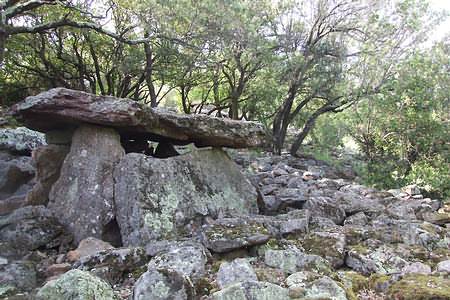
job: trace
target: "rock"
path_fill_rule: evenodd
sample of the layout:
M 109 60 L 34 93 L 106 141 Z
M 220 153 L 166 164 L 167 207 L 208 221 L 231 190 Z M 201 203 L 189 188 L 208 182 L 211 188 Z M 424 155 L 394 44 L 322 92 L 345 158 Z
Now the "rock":
M 311 216 L 309 210 L 306 209 L 302 210 L 297 210 L 291 211 L 286 214 L 277 216 L 277 220 L 280 220 L 281 222 L 279 231 L 281 235 L 291 234 L 306 233 L 309 231 L 309 223 Z
M 336 269 L 344 265 L 345 252 L 345 248 L 346 244 L 345 235 L 341 233 L 323 232 L 312 232 L 304 237 L 301 241 L 301 244 L 307 253 L 319 255 L 331 263 L 332 266 Z
M 411 274 L 411 273 L 415 274 L 419 274 L 430 275 L 431 273 L 431 267 L 423 263 L 419 262 L 415 262 L 408 265 L 402 269 L 402 274 Z
M 31 189 L 33 184 L 32 180 L 34 176 L 34 169 L 31 163 L 31 159 L 28 157 L 18 157 L 5 154 L 0 160 L 0 215 L 5 215 L 24 205 L 26 195 Z
M 222 253 L 246 247 L 263 244 L 269 240 L 270 236 L 268 229 L 260 223 L 238 218 L 224 218 L 216 220 L 215 224 L 208 225 L 204 225 L 201 230 L 201 239 L 203 244 L 209 249 L 217 253 Z
M 408 262 L 404 259 L 398 256 L 392 248 L 386 245 L 383 245 L 375 249 L 372 249 L 361 246 L 356 246 L 349 249 L 344 263 L 350 268 L 365 275 L 369 275 L 372 273 L 384 274 L 393 273 L 400 273 L 403 268 L 408 265 Z
M 0 150 L 6 150 L 12 153 L 24 154 L 27 155 L 31 154 L 32 150 L 38 147 L 46 144 L 44 134 L 29 129 L 24 127 L 13 128 L 8 128 L 0 129 Z
M 31 291 L 37 286 L 38 282 L 38 278 L 34 262 L 22 260 L 24 261 L 16 261 L 0 266 L 0 287 L 4 287 L 9 286 L 15 290 L 16 292 L 21 291 L 19 292 Z
M 280 269 L 286 273 L 290 273 L 291 274 L 297 272 L 297 262 L 300 254 L 299 251 L 289 250 L 274 250 L 270 249 L 265 251 L 264 258 L 265 265 L 279 269 Z
M 71 264 L 67 263 L 56 263 L 58 264 L 53 264 L 47 267 L 45 271 L 45 273 L 47 280 L 48 281 L 52 279 L 56 279 L 59 276 L 65 273 L 71 269 L 72 268 Z
M 193 288 L 183 275 L 175 271 L 168 269 L 164 269 L 158 270 L 154 269 L 150 269 L 140 277 L 134 286 L 132 298 L 134 300 L 145 300 L 149 299 L 156 300 L 183 300 L 192 299 L 194 293 Z
M 216 218 L 221 214 L 245 214 L 257 212 L 257 194 L 255 189 L 248 180 L 244 178 L 239 169 L 220 148 L 210 150 L 200 150 L 168 159 L 158 159 L 135 153 L 127 154 L 120 162 L 115 171 L 115 199 L 118 225 L 125 245 L 143 245 L 151 241 L 173 237 L 190 230 L 185 226 L 193 227 L 200 224 L 201 219 L 207 216 Z
M 231 262 L 225 262 L 221 264 L 219 270 L 217 274 L 217 282 L 218 286 L 222 289 L 230 285 L 241 282 L 248 281 L 258 281 L 257 276 L 255 272 L 247 259 L 236 259 Z
M 77 248 L 77 249 L 70 251 L 67 253 L 67 260 L 70 262 L 74 262 L 86 256 L 90 256 L 95 254 L 103 250 L 114 248 L 110 243 L 91 237 L 90 237 L 83 239 L 79 244 Z
M 83 125 L 75 131 L 69 153 L 64 161 L 59 178 L 53 186 L 50 193 L 48 206 L 73 235 L 75 244 L 88 237 L 94 237 L 104 240 L 108 237 L 111 224 L 115 224 L 114 213 L 114 184 L 113 173 L 114 167 L 125 153 L 120 143 L 119 135 L 112 129 L 87 125 Z
M 303 299 L 307 300 L 320 299 L 347 300 L 347 295 L 345 290 L 333 280 L 326 276 L 324 276 L 311 282 L 305 285 L 303 293 Z
M 64 242 L 70 241 L 70 237 L 65 234 L 64 228 L 53 215 L 52 212 L 43 206 L 27 206 L 16 210 L 9 215 L 0 217 L 0 242 L 6 242 L 9 248 L 13 248 L 17 255 L 43 247 L 49 249 L 56 247 Z
M 96 277 L 87 272 L 79 270 L 72 270 L 62 275 L 57 279 L 48 282 L 39 290 L 36 296 L 36 300 L 70 300 L 74 299 L 81 300 L 90 300 L 94 299 L 99 300 L 111 300 L 118 299 L 115 295 L 111 287 L 105 282 L 99 278 Z
M 367 225 L 368 221 L 368 219 L 364 212 L 360 212 L 346 218 L 344 222 L 344 225 L 360 225 L 362 226 Z
M 110 248 L 85 256 L 81 257 L 72 267 L 89 272 L 113 285 L 117 284 L 130 276 L 130 275 L 141 274 L 146 270 L 146 265 L 148 262 L 149 258 L 146 254 L 143 248 Z
M 436 269 L 437 272 L 441 272 L 445 273 L 450 274 L 450 260 L 444 260 L 446 261 L 442 261 L 437 264 Z
M 197 114 L 185 115 L 174 113 L 166 110 L 150 108 L 130 99 L 122 99 L 109 96 L 99 96 L 78 91 L 61 88 L 55 88 L 35 96 L 28 97 L 23 101 L 13 106 L 11 112 L 29 128 L 45 132 L 51 130 L 62 128 L 83 123 L 89 123 L 117 129 L 125 140 L 131 140 L 135 138 L 157 141 L 164 140 L 173 144 L 187 144 L 193 142 L 199 146 L 207 146 L 241 148 L 262 146 L 265 142 L 265 135 L 263 127 L 259 123 L 237 121 Z
M 205 275 L 205 266 L 207 262 L 207 250 L 199 243 L 191 242 L 189 243 L 181 243 L 178 247 L 174 246 L 165 251 L 158 254 L 152 258 L 148 265 L 148 269 L 171 269 L 176 271 L 182 275 L 189 278 L 194 281 Z
M 449 224 L 450 222 L 450 212 L 438 212 L 434 213 L 430 212 L 427 212 L 422 215 L 422 219 L 425 221 L 438 225 L 442 225 Z
M 267 282 L 249 281 L 237 283 L 227 287 L 215 293 L 211 296 L 212 300 L 237 300 L 270 299 L 285 300 L 289 300 L 288 291 L 280 286 L 276 285 Z
M 277 202 L 279 202 L 279 204 L 277 208 L 279 210 L 284 210 L 287 208 L 294 208 L 301 209 L 307 200 L 308 199 L 303 190 L 291 188 L 287 188 L 282 190 L 278 193 L 276 195 Z
M 346 217 L 345 210 L 336 203 L 331 198 L 327 197 L 313 197 L 308 200 L 302 208 L 309 209 L 312 215 L 319 216 L 331 219 L 334 223 L 339 225 L 343 223 Z
M 428 300 L 443 300 L 450 299 L 450 279 L 443 278 L 439 277 L 416 274 L 411 274 L 392 284 L 389 288 L 387 294 L 388 299 L 417 300 L 417 299 Z
M 36 149 L 32 153 L 33 163 L 36 169 L 35 184 L 30 192 L 26 196 L 25 201 L 27 205 L 47 205 L 50 191 L 52 186 L 59 179 L 61 167 L 66 156 L 69 151 L 69 147 L 62 145 L 49 145 L 45 146 L 42 146 Z
M 422 194 L 418 186 L 414 184 L 413 185 L 409 185 L 402 188 L 401 191 L 409 195 L 410 196 L 414 196 Z

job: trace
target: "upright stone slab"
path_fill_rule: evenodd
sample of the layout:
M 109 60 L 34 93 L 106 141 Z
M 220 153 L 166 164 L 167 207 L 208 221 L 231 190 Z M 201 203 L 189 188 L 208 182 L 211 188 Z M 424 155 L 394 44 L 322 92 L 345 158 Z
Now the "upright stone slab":
M 34 165 L 36 169 L 35 184 L 30 192 L 26 196 L 26 205 L 47 205 L 49 193 L 53 184 L 57 181 L 60 175 L 61 167 L 66 156 L 69 151 L 69 147 L 64 145 L 45 145 L 47 146 L 42 146 L 34 150 L 32 156 Z
M 152 240 L 168 238 L 180 234 L 188 223 L 205 216 L 217 217 L 221 213 L 257 213 L 257 195 L 255 189 L 225 152 L 219 149 L 204 149 L 175 157 L 160 159 L 134 153 L 127 154 L 116 167 L 114 175 L 115 181 L 115 199 L 117 218 L 124 245 L 142 245 Z
M 70 150 L 61 169 L 61 175 L 50 191 L 48 207 L 54 211 L 60 222 L 67 226 L 71 233 L 73 233 L 76 244 L 83 239 L 90 236 L 103 239 L 111 223 L 114 223 L 114 190 L 113 171 L 115 166 L 125 153 L 120 143 L 119 134 L 113 129 L 88 125 L 81 125 L 74 133 Z

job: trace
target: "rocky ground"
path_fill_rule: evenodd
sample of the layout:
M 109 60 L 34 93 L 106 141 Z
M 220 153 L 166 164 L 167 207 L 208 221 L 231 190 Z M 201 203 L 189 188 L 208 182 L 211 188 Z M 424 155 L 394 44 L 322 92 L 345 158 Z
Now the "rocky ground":
M 0 299 L 224 299 L 249 300 L 258 299 L 410 299 L 450 299 L 450 207 L 443 204 L 442 200 L 425 198 L 417 186 L 409 186 L 399 190 L 379 191 L 355 183 L 355 174 L 348 165 L 338 170 L 324 163 L 308 157 L 274 156 L 243 151 L 229 151 L 230 155 L 253 185 L 258 188 L 257 204 L 259 213 L 222 213 L 215 218 L 206 217 L 168 238 L 150 242 L 141 247 L 123 247 L 119 242 L 108 242 L 93 238 L 85 238 L 75 245 L 72 238 L 53 211 L 44 205 L 35 205 L 29 195 L 38 182 L 45 190 L 46 181 L 60 174 L 42 173 L 45 169 L 35 164 L 30 156 L 33 149 L 44 143 L 42 135 L 23 139 L 18 135 L 1 132 L 0 137 Z M 47 152 L 49 163 L 58 157 Z M 21 128 L 26 136 L 35 135 Z M 33 151 L 33 158 L 39 155 L 39 151 Z M 36 182 L 35 172 L 41 173 Z

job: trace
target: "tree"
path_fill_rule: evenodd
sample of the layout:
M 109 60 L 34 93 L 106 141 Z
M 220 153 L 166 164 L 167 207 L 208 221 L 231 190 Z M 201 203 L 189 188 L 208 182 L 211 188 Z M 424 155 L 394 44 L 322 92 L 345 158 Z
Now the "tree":
M 410 46 L 420 41 L 428 27 L 420 23 L 430 15 L 426 5 L 417 1 L 403 1 L 394 6 L 392 10 L 384 9 L 381 16 L 375 1 L 352 2 L 343 0 L 333 1 L 305 1 L 283 4 L 280 9 L 279 18 L 272 28 L 279 45 L 279 55 L 284 56 L 285 66 L 281 76 L 287 83 L 287 89 L 280 106 L 275 115 L 273 123 L 273 142 L 274 152 L 280 153 L 284 145 L 288 128 L 301 112 L 311 111 L 289 151 L 295 156 L 305 138 L 313 127 L 317 118 L 326 113 L 341 112 L 364 97 L 378 92 L 392 74 L 393 66 Z M 436 18 L 430 18 L 433 22 Z

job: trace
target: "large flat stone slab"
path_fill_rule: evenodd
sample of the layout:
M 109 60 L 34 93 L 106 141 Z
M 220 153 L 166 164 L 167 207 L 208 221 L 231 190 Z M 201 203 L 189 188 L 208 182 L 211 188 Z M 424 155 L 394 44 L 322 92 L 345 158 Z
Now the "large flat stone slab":
M 124 245 L 145 245 L 152 240 L 167 239 L 181 235 L 190 226 L 196 226 L 196 222 L 207 216 L 215 218 L 222 214 L 233 213 L 257 213 L 257 194 L 255 189 L 225 152 L 219 149 L 202 149 L 186 154 L 165 159 L 159 159 L 135 153 L 131 153 L 124 156 L 116 167 L 114 174 L 115 186 L 115 198 L 116 216 Z
M 77 126 L 82 123 L 88 123 L 111 127 L 119 131 L 122 138 L 129 139 L 143 138 L 156 141 L 165 141 L 175 144 L 183 144 L 194 143 L 198 146 L 211 146 L 237 148 L 256 147 L 264 144 L 265 136 L 263 128 L 260 124 L 253 122 L 246 122 L 212 117 L 205 115 L 185 115 L 159 109 L 153 109 L 128 99 L 122 99 L 109 96 L 99 96 L 83 92 L 61 88 L 56 88 L 28 98 L 12 107 L 11 113 L 21 120 L 28 128 L 45 132 L 66 127 Z

